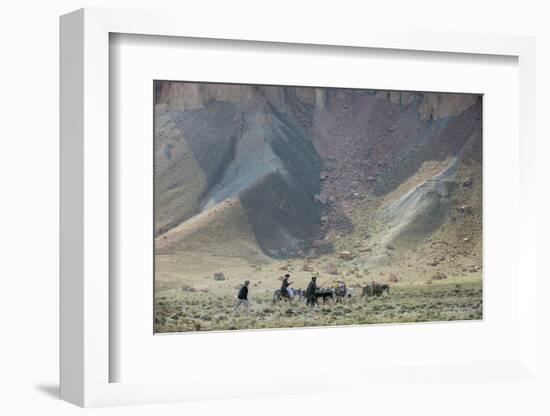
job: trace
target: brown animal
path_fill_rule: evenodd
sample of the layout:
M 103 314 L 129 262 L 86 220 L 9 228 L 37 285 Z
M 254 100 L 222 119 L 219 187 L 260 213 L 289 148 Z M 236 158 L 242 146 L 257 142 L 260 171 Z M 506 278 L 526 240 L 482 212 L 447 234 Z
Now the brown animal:
M 390 292 L 390 286 L 387 284 L 382 284 L 374 282 L 373 282 L 363 287 L 362 291 L 361 298 L 365 297 L 366 300 L 369 297 L 374 296 L 378 297 L 381 296 L 385 291 L 389 296 Z

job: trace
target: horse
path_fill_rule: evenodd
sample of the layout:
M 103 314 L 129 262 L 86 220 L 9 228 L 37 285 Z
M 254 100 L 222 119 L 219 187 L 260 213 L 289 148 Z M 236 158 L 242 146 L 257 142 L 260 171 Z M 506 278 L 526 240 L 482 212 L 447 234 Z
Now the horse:
M 302 300 L 305 296 L 305 291 L 303 289 L 299 288 L 293 290 L 293 296 L 299 298 L 297 299 Z
M 362 291 L 361 298 L 365 297 L 365 301 L 369 296 L 374 296 L 378 297 L 381 296 L 385 291 L 389 296 L 390 292 L 390 286 L 387 284 L 382 284 L 374 282 L 363 287 Z
M 284 300 L 290 302 L 291 304 L 292 300 L 292 299 L 289 294 L 285 295 L 283 295 L 283 293 L 280 289 L 276 289 L 273 293 L 273 302 L 274 304 L 280 301 L 280 300 Z
M 343 303 L 344 299 L 349 298 L 355 297 L 356 292 L 356 288 L 354 287 L 339 287 L 335 289 L 334 288 L 335 298 L 335 302 L 338 303 Z
M 344 286 L 339 286 L 334 289 L 334 298 L 336 303 L 343 303 L 344 299 L 349 296 L 348 295 L 348 290 L 349 289 Z
M 293 298 L 298 298 L 296 299 L 301 300 L 304 296 L 304 291 L 301 289 L 294 289 L 292 292 L 292 297 L 290 294 L 284 295 L 281 289 L 276 289 L 273 294 L 273 303 L 277 303 L 281 300 L 283 300 L 287 301 L 291 303 Z
M 317 299 L 322 298 L 323 300 L 323 304 L 325 304 L 327 299 L 330 298 L 330 299 L 334 299 L 335 295 L 335 290 L 333 289 L 320 289 L 316 291 L 314 300 L 316 304 L 317 303 Z

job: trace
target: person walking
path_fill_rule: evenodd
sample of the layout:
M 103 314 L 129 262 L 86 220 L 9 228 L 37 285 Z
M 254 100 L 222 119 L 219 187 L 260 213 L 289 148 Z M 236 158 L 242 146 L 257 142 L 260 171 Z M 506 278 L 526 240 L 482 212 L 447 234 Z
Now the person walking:
M 316 282 L 316 276 L 313 276 L 306 290 L 306 304 L 312 306 L 316 305 L 316 293 L 317 289 Z
M 237 297 L 237 301 L 235 305 L 234 310 L 238 310 L 236 309 L 242 304 L 247 310 L 249 306 L 248 296 L 248 292 L 249 280 L 245 280 L 244 284 L 239 290 Z

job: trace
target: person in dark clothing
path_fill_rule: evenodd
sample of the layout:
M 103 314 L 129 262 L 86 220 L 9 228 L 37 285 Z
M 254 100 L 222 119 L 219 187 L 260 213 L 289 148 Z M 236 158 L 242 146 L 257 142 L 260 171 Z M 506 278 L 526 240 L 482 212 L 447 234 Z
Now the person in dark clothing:
M 306 290 L 306 304 L 312 306 L 316 305 L 316 297 L 315 295 L 317 290 L 316 281 L 316 276 L 313 276 Z
M 247 310 L 249 306 L 248 295 L 248 290 L 249 282 L 247 279 L 239 290 L 237 297 L 237 301 L 234 310 L 238 310 L 236 309 L 242 304 L 244 305 Z
M 290 275 L 286 273 L 282 282 L 281 289 L 281 295 L 284 297 L 291 297 L 290 294 L 289 287 L 292 283 L 293 282 L 289 282 Z

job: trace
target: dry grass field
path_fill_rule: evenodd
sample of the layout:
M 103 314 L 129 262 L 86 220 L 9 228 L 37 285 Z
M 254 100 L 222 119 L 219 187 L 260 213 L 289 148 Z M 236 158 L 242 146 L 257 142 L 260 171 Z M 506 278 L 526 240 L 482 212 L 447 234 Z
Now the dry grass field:
M 329 300 L 314 307 L 307 306 L 303 300 L 296 300 L 291 303 L 284 301 L 273 304 L 272 291 L 263 289 L 255 291 L 251 290 L 249 310 L 241 308 L 234 312 L 235 295 L 206 292 L 190 292 L 186 290 L 167 290 L 158 294 L 156 306 L 155 332 L 218 331 L 269 328 L 303 327 L 417 322 L 460 320 L 474 320 L 482 318 L 482 287 L 480 278 L 472 278 L 461 281 L 451 281 L 437 282 L 427 285 L 393 285 L 389 295 L 364 299 L 358 294 L 339 303 Z
M 189 255 L 175 259 L 171 256 L 158 256 L 155 301 L 155 333 L 198 331 L 213 331 L 295 327 L 304 327 L 460 320 L 480 320 L 483 316 L 482 273 L 474 266 L 456 268 L 456 263 L 444 264 L 434 267 L 403 255 L 404 262 L 395 262 L 369 270 L 360 268 L 351 260 L 345 260 L 331 254 L 317 259 L 286 261 L 274 261 L 264 260 L 261 264 L 251 264 L 239 257 L 227 258 L 189 253 Z M 273 302 L 273 292 L 280 287 L 282 276 L 287 273 L 291 274 L 292 288 L 305 289 L 312 275 L 317 275 L 318 286 L 332 287 L 337 280 L 344 280 L 348 288 L 352 288 L 353 295 L 338 303 L 329 298 L 324 304 L 321 299 L 316 307 L 306 306 L 305 300 L 296 298 L 290 303 L 286 301 Z M 373 281 L 390 284 L 390 293 L 379 297 L 361 298 L 362 287 Z M 245 279 L 250 280 L 249 291 L 250 309 L 246 309 L 242 306 L 234 310 L 238 290 Z M 334 275 L 324 272 L 329 264 L 335 267 L 338 273 Z M 213 274 L 223 269 L 224 280 L 215 280 Z M 399 282 L 390 282 L 390 276 L 398 276 Z M 437 279 L 438 274 L 447 278 Z M 431 258 L 422 254 L 419 258 Z

